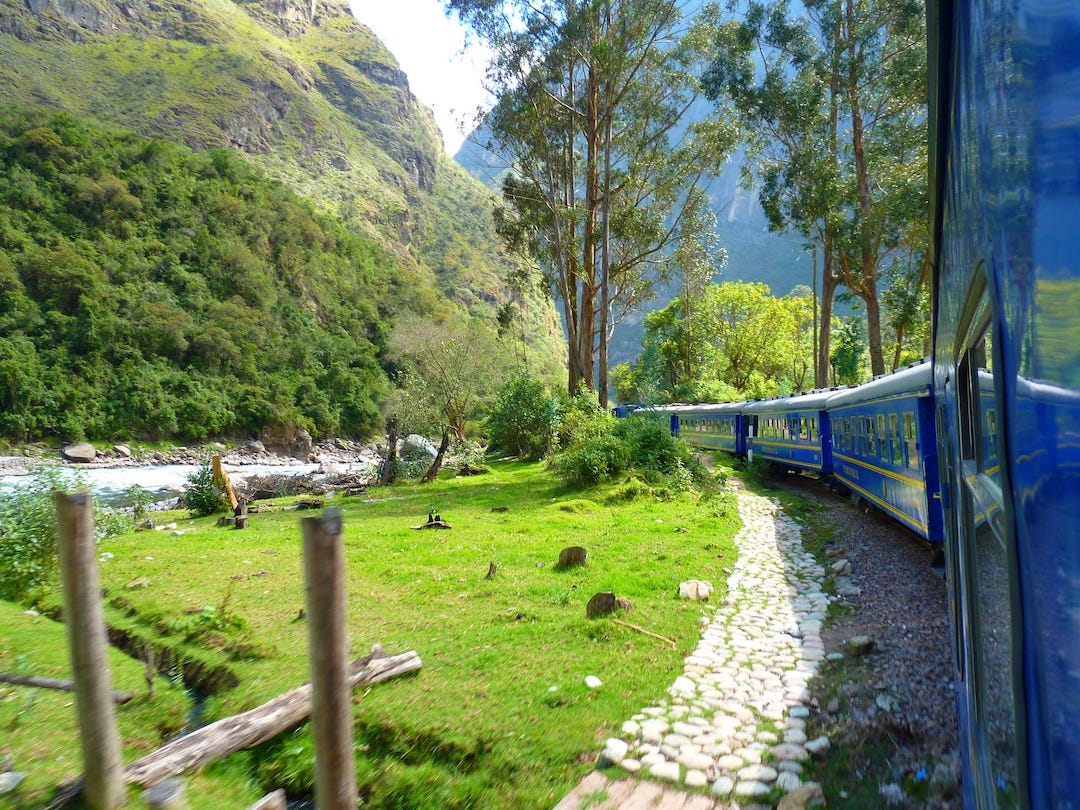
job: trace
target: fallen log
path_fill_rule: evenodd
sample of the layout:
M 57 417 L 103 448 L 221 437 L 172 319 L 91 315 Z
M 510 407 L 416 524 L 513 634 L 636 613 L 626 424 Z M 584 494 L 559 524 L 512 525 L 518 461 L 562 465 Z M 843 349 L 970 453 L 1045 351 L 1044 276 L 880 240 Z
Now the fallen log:
M 258 745 L 299 724 L 311 713 L 311 685 L 304 684 L 250 711 L 220 720 L 176 740 L 127 766 L 123 772 L 126 783 L 147 787 L 167 776 L 191 770 L 238 751 Z M 387 657 L 380 649 L 377 654 L 351 662 L 349 682 L 352 688 L 368 685 L 419 670 L 423 664 L 415 651 Z
M 311 684 L 307 683 L 283 694 L 252 710 L 217 721 L 194 731 L 133 762 L 124 769 L 124 782 L 145 788 L 166 777 L 192 770 L 241 750 L 257 746 L 294 727 L 307 718 L 311 711 Z M 351 688 L 370 685 L 419 670 L 423 664 L 415 651 L 387 656 L 377 644 L 371 654 L 351 662 L 349 681 Z M 50 807 L 58 807 L 77 796 L 82 787 L 82 779 L 60 786 Z
M 74 681 L 22 675 L 0 672 L 0 682 L 16 685 L 57 690 L 71 692 L 75 690 Z M 113 690 L 112 695 L 113 703 L 122 704 L 129 702 L 133 697 L 131 693 Z

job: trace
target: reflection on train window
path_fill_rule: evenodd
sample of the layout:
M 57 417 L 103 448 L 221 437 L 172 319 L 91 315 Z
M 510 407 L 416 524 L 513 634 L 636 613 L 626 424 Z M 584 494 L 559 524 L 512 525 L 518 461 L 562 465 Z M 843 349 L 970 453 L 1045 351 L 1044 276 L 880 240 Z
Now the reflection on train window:
M 889 431 L 892 453 L 892 462 L 898 466 L 902 464 L 902 448 L 900 440 L 899 425 L 899 417 L 897 413 L 893 412 L 888 415 Z
M 886 460 L 888 456 L 887 449 L 887 441 L 885 425 L 885 415 L 879 413 L 876 418 L 877 420 L 876 428 L 877 442 L 877 447 L 875 454 L 880 460 Z
M 1015 631 L 1011 622 L 1012 584 L 1011 580 L 1010 537 L 1005 528 L 1003 495 L 997 475 L 998 435 L 996 422 L 995 387 L 999 383 L 993 371 L 989 310 L 984 303 L 975 320 L 974 339 L 969 343 L 959 365 L 959 411 L 963 473 L 961 477 L 963 507 L 962 520 L 967 529 L 962 551 L 972 588 L 967 597 L 973 621 L 970 656 L 975 665 L 969 670 L 976 694 L 973 723 L 991 763 L 983 788 L 995 795 L 998 807 L 1016 807 L 1018 778 L 1018 733 L 1016 712 Z
M 904 428 L 904 442 L 906 450 L 906 463 L 908 468 L 917 470 L 920 467 L 917 440 L 915 415 L 911 412 L 906 412 L 903 414 Z
M 818 424 L 817 416 L 814 417 L 810 417 L 809 423 L 810 427 L 810 440 L 816 443 L 819 439 Z

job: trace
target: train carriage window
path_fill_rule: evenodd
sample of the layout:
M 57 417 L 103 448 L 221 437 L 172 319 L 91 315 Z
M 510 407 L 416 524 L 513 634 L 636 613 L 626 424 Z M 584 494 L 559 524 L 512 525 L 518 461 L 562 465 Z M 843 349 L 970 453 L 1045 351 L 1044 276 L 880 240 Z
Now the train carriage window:
M 894 412 L 888 415 L 890 441 L 892 453 L 891 459 L 893 463 L 898 466 L 902 465 L 902 447 L 900 439 L 899 424 L 899 415 Z
M 810 438 L 813 442 L 817 443 L 819 438 L 818 425 L 818 420 L 816 416 L 810 418 Z
M 876 425 L 877 447 L 873 452 L 879 459 L 884 460 L 888 459 L 887 444 L 887 439 L 885 423 L 885 415 L 880 413 L 876 415 Z
M 805 417 L 800 417 L 800 429 L 799 438 L 804 441 L 808 441 L 810 439 L 809 426 L 809 420 Z
M 982 790 L 995 796 L 1000 806 L 1015 806 L 1020 783 L 1021 753 L 1016 687 L 1019 681 L 1018 628 L 1013 625 L 1015 614 L 1012 609 L 1015 589 L 1012 573 L 1015 565 L 997 464 L 999 435 L 996 422 L 995 390 L 999 382 L 994 372 L 990 306 L 985 298 L 977 305 L 960 358 L 957 383 L 960 449 L 959 491 L 960 497 L 960 565 L 968 585 L 965 596 L 972 625 L 969 634 L 969 675 L 975 695 L 972 724 L 989 761 Z
M 915 470 L 919 469 L 920 464 L 917 439 L 915 413 L 910 412 L 903 413 L 904 433 L 904 444 L 906 452 L 906 463 L 908 468 Z
M 876 452 L 877 443 L 876 445 L 875 425 L 873 417 L 865 417 L 866 437 L 866 442 L 864 455 L 868 457 L 873 456 Z

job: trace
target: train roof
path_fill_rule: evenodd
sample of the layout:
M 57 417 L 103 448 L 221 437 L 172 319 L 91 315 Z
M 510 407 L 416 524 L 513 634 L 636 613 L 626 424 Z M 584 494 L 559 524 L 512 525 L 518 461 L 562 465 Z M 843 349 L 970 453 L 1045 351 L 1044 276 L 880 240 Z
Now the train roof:
M 744 411 L 748 413 L 788 412 L 795 410 L 824 410 L 827 399 L 836 393 L 837 389 L 825 389 L 783 397 L 777 397 L 745 403 Z
M 684 406 L 677 411 L 681 414 L 705 415 L 712 414 L 726 414 L 739 413 L 743 411 L 748 403 L 744 401 L 740 402 L 708 403 Z
M 929 393 L 932 385 L 932 367 L 930 361 L 924 360 L 892 373 L 877 377 L 869 382 L 834 394 L 829 398 L 827 406 L 830 410 L 834 408 L 865 402 L 890 398 L 906 394 Z

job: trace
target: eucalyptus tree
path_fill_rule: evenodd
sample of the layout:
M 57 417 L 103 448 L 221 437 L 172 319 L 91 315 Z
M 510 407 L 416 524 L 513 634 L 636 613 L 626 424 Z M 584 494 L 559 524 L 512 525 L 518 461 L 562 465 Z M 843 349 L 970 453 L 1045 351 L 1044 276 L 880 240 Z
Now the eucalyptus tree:
M 447 4 L 495 53 L 488 71 L 489 89 L 499 101 L 486 119 L 494 151 L 509 158 L 512 167 L 502 183 L 505 206 L 496 210 L 497 228 L 510 245 L 533 258 L 562 305 L 568 341 L 568 390 L 575 393 L 581 384 L 596 388 L 602 404 L 607 400 L 607 342 L 618 321 L 652 296 L 655 282 L 670 270 L 672 244 L 706 200 L 698 180 L 718 168 L 735 141 L 732 128 L 716 120 L 686 127 L 682 117 L 697 95 L 698 41 L 684 36 L 680 1 L 669 0 L 448 0 Z
M 832 298 L 841 281 L 864 303 L 873 373 L 884 372 L 879 278 L 892 253 L 912 247 L 926 215 L 925 42 L 923 3 L 918 0 L 804 0 L 798 13 L 787 0 L 727 0 L 726 16 L 714 5 L 702 15 L 702 26 L 713 39 L 713 59 L 703 79 L 707 95 L 738 116 L 758 174 L 763 206 L 772 229 L 794 229 L 823 250 L 823 273 L 816 383 L 823 386 L 828 369 Z

